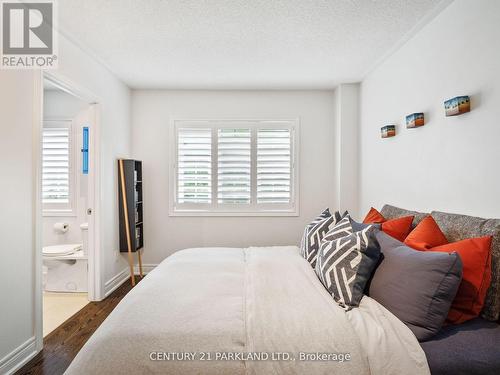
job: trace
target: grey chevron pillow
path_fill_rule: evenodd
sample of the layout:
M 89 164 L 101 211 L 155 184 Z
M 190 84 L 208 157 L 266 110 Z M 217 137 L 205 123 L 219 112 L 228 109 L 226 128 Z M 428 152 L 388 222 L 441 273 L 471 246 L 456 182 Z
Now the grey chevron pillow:
M 345 309 L 349 310 L 354 307 L 358 306 L 364 294 L 365 288 L 378 263 L 381 254 L 379 244 L 374 234 L 379 230 L 372 225 L 360 231 L 355 232 L 343 237 L 329 241 L 323 241 L 318 253 L 315 271 L 319 279 L 338 304 Z
M 314 269 L 316 262 L 317 254 L 321 244 L 321 242 L 330 229 L 348 213 L 346 211 L 343 216 L 337 211 L 332 215 L 327 207 L 317 218 L 315 218 L 311 223 L 306 226 L 302 239 L 300 247 L 300 253 L 311 265 Z

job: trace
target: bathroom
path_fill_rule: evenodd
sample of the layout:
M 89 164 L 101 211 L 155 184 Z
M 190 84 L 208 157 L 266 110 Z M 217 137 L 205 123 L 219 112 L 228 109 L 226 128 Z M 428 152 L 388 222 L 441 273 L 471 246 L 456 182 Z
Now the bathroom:
M 89 118 L 91 109 L 89 103 L 71 94 L 49 80 L 44 80 L 44 89 L 42 149 L 41 201 L 43 218 L 42 222 L 43 274 L 43 331 L 44 337 L 89 303 L 88 294 L 88 216 L 91 212 L 89 199 L 89 133 L 91 129 Z

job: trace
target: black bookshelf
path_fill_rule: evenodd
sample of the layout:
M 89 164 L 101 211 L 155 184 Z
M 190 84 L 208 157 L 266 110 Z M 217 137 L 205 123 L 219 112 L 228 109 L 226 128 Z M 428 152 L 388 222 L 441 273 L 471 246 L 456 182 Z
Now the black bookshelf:
M 135 284 L 132 253 L 138 252 L 140 272 L 142 277 L 142 271 L 141 250 L 144 246 L 143 201 L 143 193 L 142 162 L 137 160 L 127 159 L 118 159 L 119 183 L 119 222 L 120 252 L 129 252 L 129 260 L 132 284 Z

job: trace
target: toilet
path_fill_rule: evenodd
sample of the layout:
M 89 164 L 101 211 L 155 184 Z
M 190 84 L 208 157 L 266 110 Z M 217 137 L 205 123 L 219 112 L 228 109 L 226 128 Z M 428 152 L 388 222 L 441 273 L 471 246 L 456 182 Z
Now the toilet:
M 43 247 L 43 282 L 45 291 L 56 292 L 87 292 L 88 288 L 87 278 L 88 274 L 87 266 L 88 262 L 87 254 L 88 222 L 80 225 L 82 233 L 82 244 L 66 244 L 47 246 Z

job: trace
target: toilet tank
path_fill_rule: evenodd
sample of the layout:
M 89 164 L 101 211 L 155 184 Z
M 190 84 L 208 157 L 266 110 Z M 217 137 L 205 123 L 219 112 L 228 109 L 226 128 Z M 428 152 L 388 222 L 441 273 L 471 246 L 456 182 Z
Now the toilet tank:
M 87 256 L 88 254 L 88 223 L 82 223 L 80 226 L 80 228 L 82 232 L 82 247 L 84 255 Z

